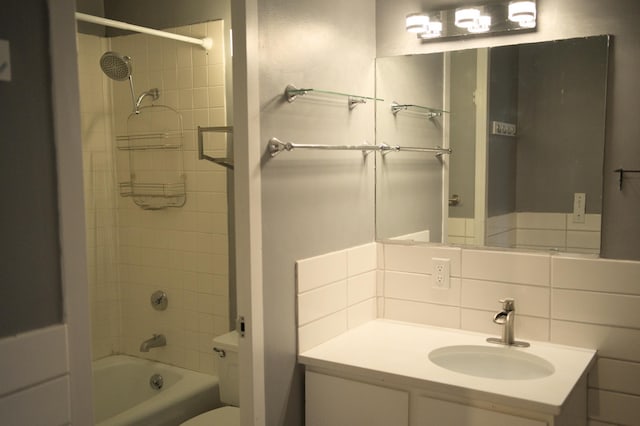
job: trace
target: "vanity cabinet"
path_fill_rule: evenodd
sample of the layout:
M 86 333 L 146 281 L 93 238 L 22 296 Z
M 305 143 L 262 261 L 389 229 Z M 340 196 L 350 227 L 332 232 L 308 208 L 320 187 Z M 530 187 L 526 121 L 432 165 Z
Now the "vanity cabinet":
M 498 425 L 521 426 L 587 426 L 587 374 L 595 359 L 595 351 L 581 348 L 574 348 L 543 342 L 532 342 L 528 348 L 506 348 L 496 353 L 495 346 L 486 342 L 487 336 L 477 333 L 382 320 L 374 320 L 350 330 L 298 355 L 298 361 L 305 366 L 306 382 L 306 426 L 494 426 Z M 443 348 L 455 355 L 464 355 L 462 364 L 475 367 L 461 372 L 435 363 L 430 355 Z M 535 370 L 545 362 L 551 365 L 551 369 Z M 531 378 L 523 378 L 515 373 L 538 374 Z M 525 360 L 529 363 L 518 364 L 513 360 Z M 487 353 L 491 358 L 493 365 L 487 362 Z
M 541 420 L 536 420 L 467 405 L 425 397 L 417 397 L 412 405 L 412 413 L 410 426 L 440 426 L 444 425 L 477 426 L 494 426 L 498 425 L 521 426 L 549 426 L 548 422 Z
M 361 382 L 359 377 L 354 379 L 333 376 L 330 372 L 318 372 L 307 369 L 305 376 L 306 399 L 305 426 L 441 426 L 445 425 L 466 426 L 494 426 L 498 425 L 521 426 L 573 426 L 586 425 L 586 408 L 583 404 L 586 399 L 586 382 L 582 380 L 570 397 L 561 415 L 555 416 L 548 414 L 533 412 L 524 412 L 515 408 L 471 400 L 465 401 L 457 401 L 443 400 L 444 396 L 436 393 L 425 397 L 428 392 L 410 387 L 403 389 L 401 383 L 380 383 L 384 386 Z
M 306 399 L 305 426 L 353 426 L 357 425 L 378 426 L 409 426 L 409 392 L 397 390 L 313 372 L 306 372 Z

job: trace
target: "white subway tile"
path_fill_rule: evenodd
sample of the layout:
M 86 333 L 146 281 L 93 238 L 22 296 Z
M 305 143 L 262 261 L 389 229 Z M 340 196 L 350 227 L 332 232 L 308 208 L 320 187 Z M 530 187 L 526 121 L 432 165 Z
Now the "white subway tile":
M 500 299 L 509 298 L 515 299 L 516 314 L 520 314 L 548 318 L 550 314 L 549 298 L 550 294 L 550 290 L 544 287 L 525 285 L 466 279 L 462 279 L 461 306 L 475 309 L 492 310 L 499 311 L 501 308 Z
M 634 328 L 640 329 L 640 296 L 625 295 L 558 289 L 554 289 L 552 293 L 552 318 L 557 319 L 573 321 Z
M 434 303 L 444 305 L 459 306 L 460 302 L 460 278 L 450 278 L 450 289 L 445 289 L 433 288 L 432 275 L 407 273 L 388 271 L 385 274 L 385 297 L 397 299 Z
M 376 319 L 377 315 L 377 302 L 376 298 L 371 298 L 354 305 L 348 307 L 347 314 L 348 328 L 351 329 L 372 320 Z
M 461 308 L 461 328 L 465 330 L 479 332 L 489 334 L 493 336 L 501 336 L 502 332 L 502 328 L 500 325 L 493 323 L 493 317 L 497 311 L 487 311 Z M 521 315 L 516 317 L 515 336 L 516 340 L 524 340 L 549 341 L 549 320 L 541 318 Z
M 522 229 L 551 230 L 560 230 L 564 231 L 566 228 L 566 215 L 562 213 L 549 213 L 527 212 L 519 212 L 517 215 L 517 228 Z
M 640 396 L 640 363 L 624 361 L 606 358 L 599 358 L 595 367 L 589 374 L 589 386 L 598 389 L 624 393 Z
M 549 285 L 550 263 L 550 256 L 546 254 L 538 254 L 507 252 L 483 250 L 471 250 L 463 249 L 462 254 L 462 277 L 469 278 L 496 281 L 545 286 Z
M 493 216 L 488 218 L 486 224 L 486 231 L 487 235 L 492 235 L 501 234 L 512 230 L 516 228 L 517 224 L 517 217 L 515 213 L 511 213 L 503 215 L 497 216 Z
M 485 244 L 492 247 L 508 248 L 512 248 L 516 246 L 516 229 L 511 230 L 486 236 Z
M 353 276 L 377 269 L 377 243 L 370 243 L 360 246 L 351 248 L 347 250 L 347 256 L 348 262 L 347 266 L 348 276 Z
M 384 295 L 384 287 L 385 289 L 384 281 L 384 277 L 385 271 L 383 270 L 378 269 L 377 271 L 376 269 L 376 296 L 379 297 L 383 297 Z
M 572 248 L 587 249 L 600 249 L 600 232 L 588 231 L 567 231 L 567 247 L 570 252 Z
M 530 229 L 517 229 L 516 234 L 516 239 L 518 246 L 535 246 L 555 248 L 562 249 L 566 247 L 566 230 L 548 230 L 540 229 L 536 230 Z
M 567 229 L 570 230 L 595 231 L 599 232 L 601 228 L 601 214 L 585 214 L 585 223 L 574 223 L 572 219 L 573 215 L 571 214 L 567 214 Z
M 432 246 L 424 245 L 418 246 L 394 244 L 385 244 L 385 269 L 394 271 L 431 274 L 433 267 L 431 258 L 447 258 L 451 259 L 450 272 L 452 276 L 460 276 L 461 264 L 461 249 L 454 247 Z
M 385 267 L 384 257 L 385 255 L 385 244 L 379 243 L 376 244 L 377 250 L 377 268 L 380 269 L 384 269 Z
M 578 289 L 640 295 L 640 287 L 637 280 L 640 276 L 640 262 L 619 260 L 579 258 L 552 256 L 552 286 L 558 288 Z
M 589 389 L 588 394 L 588 417 L 592 419 L 620 425 L 639 425 L 638 407 L 640 406 L 640 397 L 607 391 L 593 389 Z
M 466 237 L 466 219 L 462 218 L 448 218 L 448 233 L 451 238 L 451 236 Z
M 347 331 L 347 310 L 342 310 L 335 313 L 317 320 L 298 328 L 298 349 L 299 353 L 304 352 L 337 336 Z
M 347 279 L 347 252 L 343 250 L 297 261 L 296 265 L 297 275 L 297 290 L 299 294 L 327 284 Z
M 450 328 L 460 328 L 460 308 L 456 307 L 403 300 L 391 299 L 385 299 L 384 318 L 393 320 L 417 323 Z
M 377 287 L 377 270 L 373 270 L 363 274 L 349 277 L 347 281 L 348 290 L 347 291 L 347 302 L 349 306 L 363 301 L 370 298 L 376 297 Z
M 466 237 L 458 236 L 453 236 L 450 234 L 449 233 L 447 242 L 450 244 L 458 244 L 462 245 L 466 244 L 468 239 Z
M 310 322 L 338 311 L 347 307 L 347 281 L 340 281 L 340 282 L 324 286 L 298 295 L 298 327 Z
M 594 349 L 598 349 L 598 355 L 602 357 L 612 358 L 629 361 L 640 362 L 640 330 L 625 328 L 581 323 L 556 320 L 551 320 L 551 333 L 550 340 L 555 343 Z

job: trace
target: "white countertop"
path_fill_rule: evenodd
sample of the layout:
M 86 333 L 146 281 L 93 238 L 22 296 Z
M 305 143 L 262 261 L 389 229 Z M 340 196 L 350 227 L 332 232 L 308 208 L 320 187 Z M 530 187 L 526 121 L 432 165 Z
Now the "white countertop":
M 522 351 L 541 357 L 552 363 L 556 371 L 548 377 L 521 380 L 484 378 L 454 372 L 438 366 L 429 360 L 428 355 L 434 349 L 455 345 L 466 345 L 497 346 L 486 342 L 486 334 L 379 319 L 364 324 L 299 355 L 299 362 L 307 366 L 333 370 L 344 374 L 362 376 L 381 381 L 389 381 L 412 388 L 420 388 L 455 395 L 463 391 L 466 398 L 481 400 L 556 415 L 560 413 L 561 406 L 583 374 L 588 371 L 595 359 L 596 350 L 571 347 L 544 342 L 530 341 L 530 348 L 509 348 L 515 351 Z

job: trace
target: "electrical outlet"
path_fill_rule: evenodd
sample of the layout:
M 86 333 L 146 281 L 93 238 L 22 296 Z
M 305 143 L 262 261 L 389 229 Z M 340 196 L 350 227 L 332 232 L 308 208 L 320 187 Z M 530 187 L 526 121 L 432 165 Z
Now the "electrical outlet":
M 433 267 L 432 274 L 432 287 L 440 289 L 450 289 L 450 259 L 446 258 L 432 258 L 432 263 Z

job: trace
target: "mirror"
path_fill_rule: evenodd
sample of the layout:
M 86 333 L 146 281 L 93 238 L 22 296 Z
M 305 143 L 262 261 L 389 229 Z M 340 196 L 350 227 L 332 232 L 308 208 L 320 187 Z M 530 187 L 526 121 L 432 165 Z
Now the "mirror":
M 591 37 L 439 53 L 381 58 L 376 59 L 376 96 L 403 104 L 427 106 L 433 110 L 408 109 L 392 114 L 387 103 L 378 105 L 376 113 L 376 135 L 378 144 L 433 147 L 446 146 L 452 149 L 451 155 L 439 158 L 426 154 L 394 152 L 376 158 L 376 236 L 378 240 L 398 239 L 482 246 L 591 253 L 599 253 L 609 36 Z M 442 109 L 440 114 L 426 113 Z

